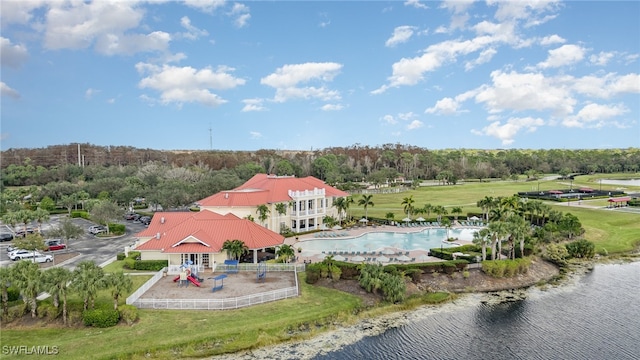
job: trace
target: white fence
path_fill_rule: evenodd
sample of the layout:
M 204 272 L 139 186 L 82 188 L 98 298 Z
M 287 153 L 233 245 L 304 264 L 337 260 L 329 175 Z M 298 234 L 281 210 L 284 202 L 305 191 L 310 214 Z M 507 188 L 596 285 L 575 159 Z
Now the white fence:
M 137 300 L 147 291 L 161 279 L 163 275 L 163 271 L 167 268 L 165 268 L 158 272 L 150 279 L 146 282 L 138 289 L 126 299 L 126 304 L 131 305 Z
M 266 264 L 266 270 L 267 272 L 280 271 L 289 271 L 294 272 L 295 286 L 256 294 L 233 298 L 219 299 L 140 299 L 141 296 L 162 278 L 164 269 L 157 273 L 142 286 L 126 299 L 126 304 L 134 305 L 139 308 L 162 309 L 188 309 L 218 310 L 235 309 L 298 296 L 299 294 L 299 286 L 297 276 L 297 271 L 304 271 L 306 265 L 302 264 Z M 258 266 L 265 266 L 264 264 L 238 264 L 238 271 L 257 271 Z M 226 269 L 227 265 L 218 265 L 215 269 L 223 273 Z

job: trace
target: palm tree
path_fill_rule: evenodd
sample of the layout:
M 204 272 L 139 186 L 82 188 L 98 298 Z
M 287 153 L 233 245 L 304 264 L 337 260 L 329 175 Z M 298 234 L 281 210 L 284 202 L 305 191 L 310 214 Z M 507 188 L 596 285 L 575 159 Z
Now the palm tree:
M 118 271 L 106 277 L 106 285 L 111 289 L 111 293 L 114 303 L 114 310 L 118 310 L 118 301 L 121 296 L 126 293 L 132 291 L 133 284 L 130 276 L 126 275 L 121 271 Z
M 34 211 L 33 212 L 33 216 L 34 220 L 36 220 L 38 224 L 38 232 L 42 234 L 42 223 L 50 220 L 50 215 L 48 211 L 40 208 L 39 208 Z
M 490 242 L 490 232 L 488 228 L 483 228 L 473 233 L 473 243 L 477 245 L 481 245 L 482 249 L 482 261 L 486 261 L 486 250 L 487 246 Z
M 367 211 L 369 206 L 374 206 L 374 204 L 371 199 L 372 199 L 373 195 L 371 194 L 363 194 L 361 199 L 358 201 L 358 205 L 364 207 L 365 213 L 365 219 L 368 220 Z
M 54 307 L 58 308 L 59 306 L 60 298 L 62 298 L 62 312 L 63 324 L 67 325 L 67 294 L 69 289 L 68 286 L 73 277 L 72 272 L 66 268 L 60 267 L 54 267 L 43 272 L 43 278 L 44 290 L 51 295 Z
M 95 305 L 95 297 L 98 291 L 105 287 L 104 271 L 92 261 L 82 261 L 73 272 L 73 277 L 72 288 L 78 292 L 83 299 L 83 310 L 87 310 L 89 306 L 93 309 Z
M 455 222 L 459 221 L 458 220 L 458 216 L 463 213 L 462 207 L 456 206 L 451 209 L 451 213 L 452 215 L 453 213 Z
M 437 205 L 433 207 L 433 211 L 437 216 L 437 221 L 440 222 L 441 222 L 443 216 L 448 214 L 447 210 L 441 205 Z
M 426 214 L 426 218 L 429 219 L 430 217 L 430 215 L 434 208 L 432 204 L 426 203 L 420 210 L 421 212 Z
M 337 220 L 331 216 L 330 216 L 326 215 L 328 216 L 324 216 L 322 220 L 323 224 L 325 224 L 327 228 L 331 229 L 331 228 L 337 224 Z
M 445 217 L 444 219 L 443 217 L 441 224 L 446 230 L 446 239 L 449 240 L 449 232 L 452 225 L 452 224 L 451 220 L 447 217 Z
M 279 247 L 276 252 L 276 255 L 278 258 L 282 258 L 284 262 L 287 262 L 295 256 L 295 252 L 293 247 L 291 245 L 285 244 Z
M 21 261 L 11 268 L 12 276 L 12 284 L 19 289 L 24 301 L 30 309 L 32 318 L 37 318 L 37 297 L 42 287 L 42 272 L 39 267 L 39 265 L 33 262 Z
M 481 208 L 482 209 L 483 217 L 484 221 L 489 221 L 488 213 L 490 208 L 491 208 L 493 201 L 493 197 L 487 196 L 485 196 L 485 197 L 477 202 L 477 207 Z
M 287 207 L 287 203 L 278 203 L 276 204 L 275 205 L 275 209 L 279 217 L 286 215 Z M 282 233 L 282 229 L 280 224 L 279 227 L 278 231 Z M 278 221 L 279 224 L 282 222 Z
M 390 212 L 386 213 L 385 217 L 389 222 L 390 223 L 394 221 L 395 215 L 393 212 Z
M 0 269 L 0 290 L 2 302 L 2 313 L 4 316 L 8 315 L 8 289 L 11 284 L 12 274 L 11 268 L 3 266 Z
M 17 212 L 9 212 L 2 216 L 2 222 L 5 224 L 11 225 L 11 229 L 15 229 L 15 227 L 19 221 L 18 217 L 16 216 Z
M 265 222 L 269 217 L 270 210 L 266 204 L 262 204 L 257 207 L 256 213 L 258 214 L 258 218 L 260 222 L 264 225 Z M 264 226 L 267 227 L 269 226 Z
M 332 204 L 332 206 L 336 208 L 338 212 L 339 221 L 342 221 L 344 213 L 348 207 L 348 205 L 345 197 L 342 197 L 335 199 Z
M 355 204 L 355 199 L 351 196 L 347 196 L 345 199 L 345 210 L 347 213 L 347 218 L 350 218 L 349 209 L 351 204 Z
M 408 218 L 411 218 L 411 214 L 414 208 L 413 203 L 414 205 L 415 201 L 412 196 L 408 196 L 410 197 L 405 197 L 401 203 L 401 205 L 404 205 L 404 210 L 407 215 Z
M 223 245 L 221 249 L 226 251 L 229 256 L 238 261 L 240 257 L 249 250 L 245 243 L 243 241 L 236 239 L 232 240 L 226 240 Z
M 67 208 L 68 212 L 68 215 L 71 216 L 71 212 L 74 206 L 76 206 L 78 199 L 77 200 L 77 195 L 75 193 L 71 195 L 64 195 L 60 200 L 61 204 L 62 203 L 63 207 Z
M 20 223 L 24 225 L 24 233 L 26 237 L 27 232 L 28 224 L 35 219 L 34 216 L 34 212 L 30 210 L 21 210 L 15 213 L 15 215 Z

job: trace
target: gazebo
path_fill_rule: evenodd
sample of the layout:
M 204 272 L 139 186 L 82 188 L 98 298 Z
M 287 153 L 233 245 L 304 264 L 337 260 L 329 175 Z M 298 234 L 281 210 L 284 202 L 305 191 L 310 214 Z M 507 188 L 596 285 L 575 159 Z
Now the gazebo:
M 625 197 L 619 197 L 609 198 L 608 200 L 609 204 L 610 202 L 609 207 L 619 207 L 628 206 L 628 202 L 632 199 L 628 196 L 623 196 Z

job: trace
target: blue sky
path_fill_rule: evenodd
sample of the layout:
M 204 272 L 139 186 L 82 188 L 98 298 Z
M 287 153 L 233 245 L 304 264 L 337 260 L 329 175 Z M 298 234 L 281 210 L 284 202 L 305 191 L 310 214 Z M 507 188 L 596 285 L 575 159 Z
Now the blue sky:
M 457 148 L 579 149 L 640 147 L 640 2 L 472 1 L 247 1 L 31 1 L 3 0 L 0 4 L 1 36 L 1 149 L 80 143 L 161 149 L 234 150 L 279 149 L 303 150 L 356 145 L 407 144 L 432 149 Z

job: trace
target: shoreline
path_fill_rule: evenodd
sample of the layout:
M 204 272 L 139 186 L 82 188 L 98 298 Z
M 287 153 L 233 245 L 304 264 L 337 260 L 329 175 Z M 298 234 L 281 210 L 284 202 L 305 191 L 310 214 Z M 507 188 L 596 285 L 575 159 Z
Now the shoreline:
M 563 278 L 557 283 L 553 284 L 545 283 L 543 287 L 534 285 L 508 290 L 456 294 L 456 298 L 446 303 L 435 305 L 424 305 L 414 309 L 387 313 L 380 316 L 370 317 L 359 320 L 352 325 L 338 325 L 334 328 L 307 339 L 283 342 L 275 345 L 228 354 L 218 355 L 201 359 L 224 360 L 253 360 L 269 358 L 276 358 L 282 360 L 300 360 L 309 359 L 338 350 L 355 343 L 367 337 L 378 336 L 388 330 L 426 319 L 436 314 L 448 313 L 487 303 L 494 304 L 510 301 L 522 300 L 531 297 L 542 296 L 546 293 L 554 290 L 566 291 L 574 288 L 585 275 L 590 272 L 598 265 L 622 264 L 640 261 L 640 257 L 627 259 L 604 259 L 594 260 L 568 266 Z

